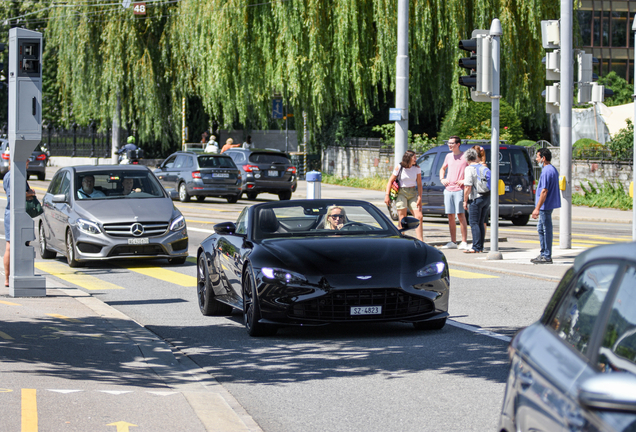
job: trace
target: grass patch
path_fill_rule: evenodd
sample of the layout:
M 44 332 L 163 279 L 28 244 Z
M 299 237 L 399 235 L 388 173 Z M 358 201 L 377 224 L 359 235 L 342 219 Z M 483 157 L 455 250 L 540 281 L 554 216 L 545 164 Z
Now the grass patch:
M 389 179 L 378 176 L 367 178 L 341 178 L 323 173 L 322 178 L 323 183 L 364 189 L 381 191 L 385 191 Z
M 588 181 L 588 185 L 580 184 L 583 194 L 572 194 L 572 204 L 592 207 L 605 208 L 614 208 L 624 210 L 631 210 L 633 206 L 633 199 L 624 190 L 621 184 L 615 184 L 606 181 L 602 184 L 597 181 L 593 183 Z

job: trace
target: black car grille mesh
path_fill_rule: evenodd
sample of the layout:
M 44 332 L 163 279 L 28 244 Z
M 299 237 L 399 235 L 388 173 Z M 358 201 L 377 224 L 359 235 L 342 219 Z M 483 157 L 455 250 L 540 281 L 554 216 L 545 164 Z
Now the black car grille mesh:
M 315 299 L 299 302 L 293 305 L 289 314 L 289 318 L 332 321 L 353 321 L 375 319 L 390 319 L 414 317 L 434 310 L 434 304 L 429 300 L 419 296 L 412 295 L 398 289 L 386 288 L 388 289 L 361 289 L 336 291 Z M 382 306 L 382 315 L 350 315 L 351 306 Z
M 131 231 L 131 227 L 135 223 L 127 222 L 125 223 L 112 223 L 103 225 L 105 233 L 111 236 L 120 238 L 125 237 L 134 237 Z M 168 230 L 168 222 L 140 222 L 143 227 L 143 234 L 136 237 L 149 237 L 162 235 Z
M 122 256 L 137 256 L 135 255 L 145 256 L 168 255 L 168 253 L 159 245 L 121 245 L 113 248 L 109 254 L 109 257 Z

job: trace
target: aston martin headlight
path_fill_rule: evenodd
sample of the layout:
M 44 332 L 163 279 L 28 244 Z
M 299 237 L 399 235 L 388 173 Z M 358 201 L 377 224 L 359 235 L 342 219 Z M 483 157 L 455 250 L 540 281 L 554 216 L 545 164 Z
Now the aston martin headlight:
M 263 267 L 261 270 L 262 273 L 265 278 L 281 282 L 288 284 L 293 284 L 306 283 L 307 279 L 303 275 L 285 270 L 276 268 Z
M 177 231 L 183 229 L 186 225 L 184 217 L 180 215 L 171 222 L 170 226 L 170 230 L 173 231 Z
M 101 233 L 101 230 L 98 225 L 94 222 L 80 218 L 80 219 L 77 220 L 77 225 L 79 229 L 83 232 L 96 235 Z
M 445 266 L 444 262 L 435 262 L 428 265 L 417 271 L 417 277 L 426 277 L 435 275 L 440 274 L 444 271 Z

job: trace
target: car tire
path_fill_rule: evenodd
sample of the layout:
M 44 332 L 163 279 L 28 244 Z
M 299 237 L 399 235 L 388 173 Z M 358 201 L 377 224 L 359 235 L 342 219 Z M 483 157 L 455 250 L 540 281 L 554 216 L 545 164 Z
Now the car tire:
M 514 217 L 510 219 L 514 226 L 526 226 L 528 223 L 530 216 L 531 215 L 522 215 Z
M 40 255 L 42 259 L 52 259 L 56 257 L 56 252 L 48 250 L 45 235 L 44 224 L 40 222 L 38 231 L 39 235 L 39 249 Z
M 209 280 L 209 274 L 206 262 L 205 254 L 202 253 L 198 259 L 197 270 L 197 293 L 198 301 L 201 313 L 206 316 L 226 316 L 231 315 L 233 309 L 231 306 L 221 303 L 214 298 L 215 296 Z
M 38 173 L 37 175 L 37 179 L 40 181 L 44 181 L 45 179 L 45 173 Z
M 248 199 L 250 200 L 254 200 L 256 199 L 258 194 L 253 192 L 247 192 L 246 194 Z
M 204 196 L 198 195 L 200 196 L 196 196 L 196 200 L 199 202 L 204 202 L 206 198 L 206 196 Z
M 174 258 L 170 258 L 168 259 L 168 263 L 172 265 L 181 265 L 185 263 L 187 259 L 187 257 L 176 257 Z
M 286 200 L 290 200 L 292 196 L 292 194 L 291 190 L 289 191 L 279 192 L 278 194 L 279 200 L 283 201 Z
M 398 221 L 399 217 L 396 207 L 395 201 L 391 201 L 390 205 L 387 206 L 388 211 L 390 216 L 392 220 L 397 221 Z
M 445 326 L 446 322 L 446 318 L 441 318 L 443 319 L 431 320 L 433 321 L 414 322 L 413 325 L 416 330 L 441 330 Z
M 72 233 L 69 228 L 66 233 L 66 254 L 67 260 L 69 267 L 74 268 L 79 267 L 80 263 L 77 259 L 75 245 L 73 238 Z
M 227 202 L 232 204 L 237 202 L 240 196 L 240 193 L 239 195 L 227 196 L 226 198 Z
M 183 182 L 179 184 L 178 191 L 179 200 L 182 202 L 189 202 L 191 198 L 191 197 L 188 193 L 186 188 L 186 184 Z
M 256 290 L 256 286 L 254 278 L 250 270 L 246 270 L 243 276 L 243 308 L 244 324 L 249 335 L 255 337 L 275 335 L 278 329 L 277 327 L 260 323 L 259 322 L 261 316 L 260 311 L 260 307 Z

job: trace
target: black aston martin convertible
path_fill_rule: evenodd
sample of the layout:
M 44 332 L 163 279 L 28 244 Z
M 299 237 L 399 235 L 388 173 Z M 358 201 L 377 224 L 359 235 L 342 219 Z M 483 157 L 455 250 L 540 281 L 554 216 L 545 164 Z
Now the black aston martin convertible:
M 253 336 L 272 335 L 280 325 L 321 325 L 331 323 L 394 321 L 410 322 L 418 329 L 441 329 L 446 323 L 450 282 L 447 260 L 441 252 L 419 240 L 402 234 L 378 208 L 366 202 L 354 200 L 294 200 L 259 204 L 244 209 L 235 223 L 225 222 L 214 226 L 215 233 L 203 241 L 197 251 L 197 291 L 200 310 L 205 315 L 230 315 L 233 308 L 241 310 L 248 333 Z M 411 229 L 420 224 L 416 218 L 406 217 L 401 226 Z

